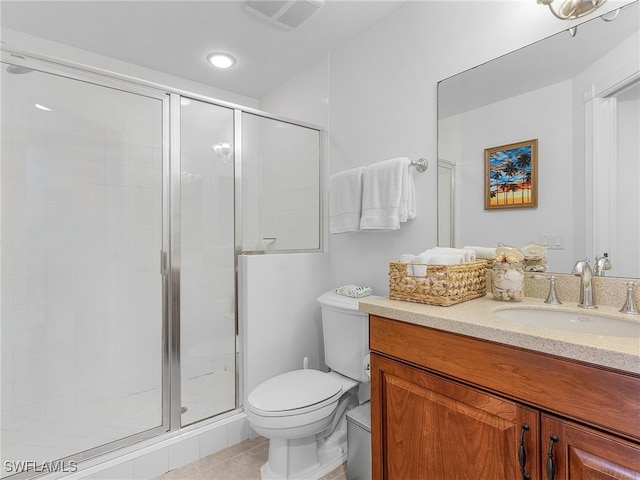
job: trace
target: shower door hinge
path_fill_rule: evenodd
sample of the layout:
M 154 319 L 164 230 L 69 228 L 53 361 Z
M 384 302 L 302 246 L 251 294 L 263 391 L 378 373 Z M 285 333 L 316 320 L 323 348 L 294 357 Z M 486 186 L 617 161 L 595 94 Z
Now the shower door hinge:
M 161 275 L 166 276 L 167 274 L 167 252 L 161 249 L 160 254 L 160 262 L 161 268 L 160 266 L 161 271 Z

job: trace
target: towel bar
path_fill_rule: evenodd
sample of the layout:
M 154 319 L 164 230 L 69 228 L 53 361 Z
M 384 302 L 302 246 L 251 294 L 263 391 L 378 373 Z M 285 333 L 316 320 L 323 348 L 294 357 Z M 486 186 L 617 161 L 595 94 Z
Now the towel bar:
M 411 160 L 410 165 L 416 168 L 417 171 L 421 173 L 427 170 L 428 166 L 428 162 L 425 158 L 421 158 L 417 160 Z

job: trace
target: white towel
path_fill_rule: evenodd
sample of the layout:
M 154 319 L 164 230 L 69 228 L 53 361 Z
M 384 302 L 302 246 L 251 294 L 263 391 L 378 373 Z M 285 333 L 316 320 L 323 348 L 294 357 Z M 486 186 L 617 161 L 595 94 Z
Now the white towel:
M 411 254 L 401 254 L 400 261 L 407 264 L 407 275 L 424 277 L 427 275 L 428 265 L 449 265 L 463 263 L 475 260 L 475 253 L 468 250 L 439 247 L 435 247 L 419 254 L 415 256 Z
M 407 157 L 406 159 L 402 159 L 403 163 L 403 174 L 400 207 L 400 223 L 405 222 L 416 218 L 416 209 L 415 186 L 414 177 L 413 179 L 414 168 L 410 168 L 410 161 Z
M 433 253 L 428 257 L 429 259 L 428 263 L 434 265 L 450 265 L 454 264 L 465 263 L 464 257 L 462 255 L 452 254 L 441 254 Z
M 415 255 L 411 254 L 401 254 L 400 257 L 400 262 L 402 263 L 406 263 L 407 265 L 407 275 L 410 276 L 414 275 L 414 273 L 412 263 L 415 258 Z
M 430 263 L 430 255 L 423 253 L 415 256 L 412 262 L 413 264 L 413 275 L 418 276 L 422 276 L 422 277 L 426 276 L 427 268 L 426 264 Z
M 476 260 L 476 255 L 475 251 L 467 249 L 463 249 L 444 247 L 434 247 L 426 252 L 433 252 L 437 254 L 454 255 L 461 255 L 463 259 L 463 262 L 471 262 Z
M 360 229 L 360 223 L 362 200 L 362 184 L 364 167 L 359 167 L 340 172 L 331 176 L 330 181 L 330 233 L 334 234 L 357 231 Z
M 410 159 L 403 157 L 375 163 L 366 168 L 363 177 L 362 215 L 360 221 L 360 229 L 365 230 L 396 230 L 400 228 L 400 223 L 415 218 L 415 188 L 413 184 L 413 177 L 409 171 L 410 167 Z
M 494 259 L 496 255 L 496 248 L 492 247 L 472 246 L 466 246 L 462 248 L 469 250 L 473 250 L 476 254 L 476 259 Z

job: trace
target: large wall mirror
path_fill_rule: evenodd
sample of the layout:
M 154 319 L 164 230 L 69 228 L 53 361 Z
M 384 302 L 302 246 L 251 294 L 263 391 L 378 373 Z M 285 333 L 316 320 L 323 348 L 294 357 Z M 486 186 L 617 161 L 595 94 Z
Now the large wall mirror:
M 577 259 L 608 255 L 613 267 L 606 275 L 640 278 L 640 129 L 639 118 L 640 66 L 639 7 L 636 1 L 603 16 L 581 24 L 573 31 L 565 31 L 439 82 L 438 89 L 439 243 L 459 247 L 467 245 L 496 246 L 501 243 L 520 247 L 532 242 L 547 244 L 549 272 L 568 273 Z M 485 149 L 537 139 L 538 203 L 536 208 L 485 209 Z

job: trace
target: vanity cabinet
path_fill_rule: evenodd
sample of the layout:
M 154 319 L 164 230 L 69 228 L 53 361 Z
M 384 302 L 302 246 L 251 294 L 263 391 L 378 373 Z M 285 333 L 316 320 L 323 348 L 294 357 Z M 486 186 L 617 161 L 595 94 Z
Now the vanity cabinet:
M 537 425 L 539 412 L 516 403 L 394 361 L 372 354 L 373 373 L 382 384 L 372 408 L 381 416 L 372 423 L 373 438 L 380 442 L 380 453 L 374 448 L 372 458 L 381 460 L 381 472 L 374 473 L 374 478 L 383 479 L 516 479 L 519 469 L 517 458 L 521 425 Z M 526 452 L 535 452 L 537 431 L 529 429 L 522 434 Z M 528 455 L 526 467 L 540 463 Z
M 611 370 L 519 348 L 372 315 L 370 321 L 373 478 L 377 480 L 461 480 L 472 479 L 511 480 L 640 479 L 640 376 Z

